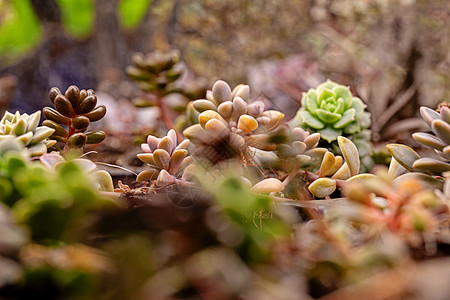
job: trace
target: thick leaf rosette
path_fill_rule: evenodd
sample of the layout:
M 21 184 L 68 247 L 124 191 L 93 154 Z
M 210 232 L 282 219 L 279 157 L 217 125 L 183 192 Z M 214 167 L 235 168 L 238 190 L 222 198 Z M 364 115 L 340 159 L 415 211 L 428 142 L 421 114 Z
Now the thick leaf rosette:
M 349 87 L 341 85 L 329 80 L 321 84 L 315 89 L 311 89 L 306 93 L 303 94 L 302 101 L 302 107 L 298 112 L 295 118 L 294 124 L 312 132 L 320 132 L 321 138 L 329 142 L 334 142 L 339 135 L 350 136 L 363 131 L 370 126 L 370 114 L 365 111 L 365 105 L 361 99 L 352 96 Z

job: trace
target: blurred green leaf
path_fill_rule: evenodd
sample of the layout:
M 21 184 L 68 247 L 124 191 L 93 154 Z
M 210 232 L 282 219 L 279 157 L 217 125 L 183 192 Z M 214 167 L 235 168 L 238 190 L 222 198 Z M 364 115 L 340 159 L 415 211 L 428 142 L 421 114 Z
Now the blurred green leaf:
M 38 19 L 29 0 L 13 0 L 9 1 L 0 1 L 0 63 L 10 63 L 34 48 L 40 41 L 42 34 L 40 24 Z
M 118 6 L 118 10 L 117 12 L 121 23 L 124 28 L 128 29 L 132 29 L 138 26 L 142 21 L 144 17 L 147 12 L 149 7 L 153 0 L 121 0 Z
M 83 38 L 90 34 L 93 28 L 95 19 L 95 6 L 93 0 L 56 0 L 59 6 L 61 11 L 63 24 L 67 31 L 72 35 L 79 38 Z

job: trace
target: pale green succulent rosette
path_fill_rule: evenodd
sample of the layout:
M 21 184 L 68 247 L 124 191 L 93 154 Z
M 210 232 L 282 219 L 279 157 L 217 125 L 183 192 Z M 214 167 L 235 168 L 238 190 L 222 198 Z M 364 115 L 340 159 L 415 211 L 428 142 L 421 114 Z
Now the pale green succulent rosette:
M 30 115 L 17 112 L 14 114 L 6 111 L 0 122 L 0 140 L 13 138 L 16 140 L 21 142 L 28 150 L 31 156 L 39 156 L 47 152 L 47 149 L 56 143 L 56 141 L 52 141 L 47 138 L 52 135 L 55 130 L 45 126 L 38 126 L 40 120 L 41 112 L 39 111 Z
M 371 123 L 370 117 L 370 113 L 365 111 L 366 106 L 361 99 L 352 95 L 349 87 L 327 80 L 315 89 L 311 89 L 302 96 L 302 106 L 295 117 L 291 122 L 291 127 L 299 126 L 310 132 L 316 132 L 320 133 L 322 141 L 319 146 L 327 147 L 335 153 L 339 152 L 336 141 L 339 136 L 344 136 L 350 138 L 358 147 L 364 170 L 369 170 L 373 165 L 373 160 L 370 156 L 371 147 L 370 142 L 370 132 L 368 129 Z
M 311 89 L 306 93 L 303 94 L 302 101 L 302 107 L 298 112 L 295 118 L 295 123 L 312 132 L 319 132 L 322 138 L 330 143 L 336 140 L 339 135 L 347 136 L 355 134 L 367 129 L 370 125 L 370 114 L 364 110 L 366 106 L 361 99 L 352 96 L 349 88 L 329 80 L 319 85 L 316 89 Z

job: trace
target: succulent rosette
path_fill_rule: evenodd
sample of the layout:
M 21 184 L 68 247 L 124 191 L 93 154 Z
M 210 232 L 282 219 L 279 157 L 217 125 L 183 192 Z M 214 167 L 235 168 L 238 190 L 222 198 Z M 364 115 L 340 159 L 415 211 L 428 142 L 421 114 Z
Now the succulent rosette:
M 245 157 L 251 145 L 259 149 L 270 150 L 265 148 L 272 146 L 268 141 L 272 132 L 281 125 L 284 118 L 284 113 L 273 110 L 265 110 L 264 104 L 258 101 L 248 103 L 250 92 L 250 86 L 241 84 L 232 89 L 225 81 L 219 80 L 213 85 L 212 90 L 208 91 L 205 99 L 199 99 L 192 102 L 192 105 L 188 106 L 188 113 L 193 123 L 197 123 L 184 130 L 184 135 L 191 140 L 196 147 L 198 153 L 207 157 L 213 163 L 233 157 Z
M 96 144 L 101 142 L 106 138 L 106 133 L 100 130 L 96 131 L 87 131 L 90 124 L 103 118 L 106 113 L 106 107 L 102 105 L 97 106 L 97 97 L 92 89 L 86 90 L 80 90 L 77 86 L 73 85 L 68 88 L 64 94 L 57 88 L 53 87 L 49 93 L 49 97 L 55 108 L 47 107 L 43 108 L 43 114 L 46 119 L 43 124 L 48 130 L 53 128 L 53 133 L 49 138 L 53 140 L 64 144 L 70 149 L 80 149 L 87 144 Z M 61 150 L 55 144 L 55 150 Z
M 0 122 L 0 140 L 13 138 L 22 143 L 28 150 L 31 156 L 39 156 L 47 152 L 47 149 L 57 142 L 47 139 L 53 134 L 55 130 L 44 126 L 38 126 L 40 120 L 41 112 L 39 111 L 30 115 L 17 112 L 14 114 L 6 111 Z
M 191 156 L 188 156 L 188 148 L 190 141 L 186 139 L 178 143 L 176 132 L 172 129 L 168 131 L 166 136 L 162 138 L 158 138 L 152 135 L 147 136 L 147 143 L 142 144 L 141 148 L 143 152 L 137 155 L 138 159 L 139 159 L 148 165 L 147 169 L 139 173 L 137 177 L 137 182 L 147 181 L 155 182 L 156 186 L 163 187 L 177 182 L 179 179 L 184 180 L 183 176 L 183 172 L 191 163 L 193 159 Z
M 338 136 L 350 136 L 361 132 L 367 129 L 370 125 L 370 114 L 364 110 L 366 106 L 358 97 L 353 97 L 349 88 L 329 80 L 321 84 L 315 89 L 311 89 L 306 93 L 303 94 L 302 101 L 302 107 L 298 112 L 294 120 L 294 125 L 298 125 L 311 132 L 319 132 L 322 139 L 330 143 L 336 140 Z

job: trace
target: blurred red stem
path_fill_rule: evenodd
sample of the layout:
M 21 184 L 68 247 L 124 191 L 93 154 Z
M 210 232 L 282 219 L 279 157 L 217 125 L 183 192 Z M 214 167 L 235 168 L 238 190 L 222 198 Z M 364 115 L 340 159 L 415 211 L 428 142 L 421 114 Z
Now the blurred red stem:
M 174 129 L 177 135 L 177 138 L 179 142 L 183 140 L 184 140 L 184 138 L 181 134 L 175 127 L 171 119 L 171 114 L 170 110 L 163 101 L 161 96 L 158 96 L 158 101 L 157 101 L 160 112 L 160 117 L 162 121 L 167 128 L 168 130 L 173 129 Z

